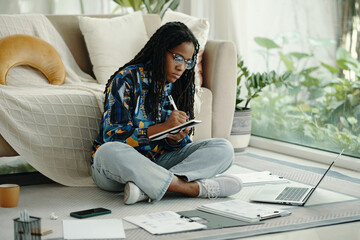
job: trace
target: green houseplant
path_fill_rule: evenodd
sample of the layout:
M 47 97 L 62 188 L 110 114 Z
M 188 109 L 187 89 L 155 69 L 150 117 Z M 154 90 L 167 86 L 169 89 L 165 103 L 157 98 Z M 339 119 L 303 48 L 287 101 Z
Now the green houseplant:
M 287 80 L 291 74 L 290 72 L 286 72 L 282 75 L 277 75 L 275 71 L 266 72 L 262 73 L 250 73 L 248 69 L 245 65 L 243 60 L 240 58 L 238 58 L 237 69 L 238 67 L 237 80 L 237 84 L 236 103 L 235 110 L 240 110 L 240 111 L 244 110 L 249 109 L 249 104 L 251 100 L 259 96 L 259 95 L 264 88 L 270 85 L 274 85 L 277 87 L 284 85 L 288 85 Z M 244 97 L 241 96 L 241 91 L 244 86 L 247 92 L 246 96 Z M 241 105 L 244 103 L 244 106 Z
M 263 89 L 268 86 L 273 85 L 279 87 L 283 85 L 287 85 L 286 81 L 292 73 L 286 71 L 283 75 L 279 75 L 274 71 L 267 72 L 261 73 L 251 73 L 245 65 L 243 60 L 240 58 L 238 58 L 237 69 L 238 67 L 237 80 L 236 101 L 234 117 L 231 133 L 230 140 L 233 144 L 236 151 L 243 151 L 248 146 L 250 138 L 251 132 L 251 114 L 250 101 L 255 98 L 259 96 Z M 246 93 L 244 97 L 242 91 L 245 87 Z
M 141 11 L 145 10 L 147 12 L 145 13 L 159 14 L 162 18 L 167 9 L 176 10 L 180 3 L 180 0 L 113 0 L 114 2 L 118 4 L 118 5 L 114 10 L 115 13 L 118 10 L 123 7 L 130 7 L 135 11 Z

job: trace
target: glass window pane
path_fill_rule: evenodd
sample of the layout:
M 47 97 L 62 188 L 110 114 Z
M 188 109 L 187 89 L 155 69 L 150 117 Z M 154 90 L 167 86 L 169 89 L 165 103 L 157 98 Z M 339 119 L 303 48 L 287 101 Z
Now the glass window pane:
M 256 14 L 257 22 L 266 23 L 273 16 L 275 23 L 262 28 L 254 28 L 253 39 L 253 58 L 244 59 L 252 72 L 267 72 L 274 70 L 280 75 L 287 71 L 292 73 L 285 85 L 279 86 L 273 84 L 262 91 L 257 98 L 251 101 L 251 107 L 253 112 L 252 133 L 254 135 L 331 151 L 338 152 L 344 147 L 345 153 L 356 157 L 360 157 L 360 46 L 360 35 L 359 2 L 347 0 L 339 1 L 299 1 L 293 0 L 282 6 L 276 1 L 259 1 L 269 6 L 262 6 L 270 11 L 266 14 Z

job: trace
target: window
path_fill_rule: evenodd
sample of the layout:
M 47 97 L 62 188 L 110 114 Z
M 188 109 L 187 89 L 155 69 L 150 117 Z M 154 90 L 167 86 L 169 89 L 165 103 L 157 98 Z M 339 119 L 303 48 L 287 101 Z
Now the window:
M 358 35 L 360 23 L 359 14 L 359 2 L 347 0 L 321 1 L 300 1 L 296 0 L 286 1 L 267 1 L 257 0 L 247 2 L 246 12 L 247 16 L 247 50 L 240 49 L 240 54 L 244 53 L 245 62 L 253 73 L 274 70 L 280 74 L 291 70 L 292 76 L 287 80 L 288 86 L 270 86 L 251 102 L 251 107 L 253 112 L 252 135 L 278 140 L 333 152 L 339 152 L 343 147 L 346 154 L 356 157 L 360 157 L 360 54 Z

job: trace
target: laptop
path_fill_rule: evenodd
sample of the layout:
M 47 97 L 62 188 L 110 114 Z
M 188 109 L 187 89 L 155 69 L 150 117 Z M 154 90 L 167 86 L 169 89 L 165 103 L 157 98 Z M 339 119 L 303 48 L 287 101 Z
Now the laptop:
M 337 156 L 334 161 L 333 161 L 315 186 L 315 187 L 290 186 L 278 185 L 267 185 L 263 186 L 260 190 L 250 197 L 250 201 L 259 202 L 271 203 L 286 204 L 291 205 L 304 206 L 308 200 L 315 190 L 319 185 L 336 161 L 342 154 L 344 150 L 344 148 Z

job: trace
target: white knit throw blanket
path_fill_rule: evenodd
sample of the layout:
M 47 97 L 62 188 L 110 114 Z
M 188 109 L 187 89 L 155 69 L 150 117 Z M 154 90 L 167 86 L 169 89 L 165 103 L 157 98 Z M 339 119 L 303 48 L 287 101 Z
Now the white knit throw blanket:
M 79 68 L 65 43 L 57 31 L 44 15 L 0 15 L 0 38 L 14 34 L 28 34 L 42 38 L 56 48 L 62 59 L 66 69 L 66 77 L 65 84 L 61 86 L 53 86 L 36 70 L 29 67 L 15 67 L 9 71 L 7 78 L 8 86 L 0 85 L 0 133 L 9 144 L 27 161 L 41 173 L 53 180 L 67 186 L 94 186 L 90 173 L 90 162 L 91 148 L 93 141 L 97 135 L 102 111 L 104 85 L 97 84 L 95 80 L 85 73 Z

